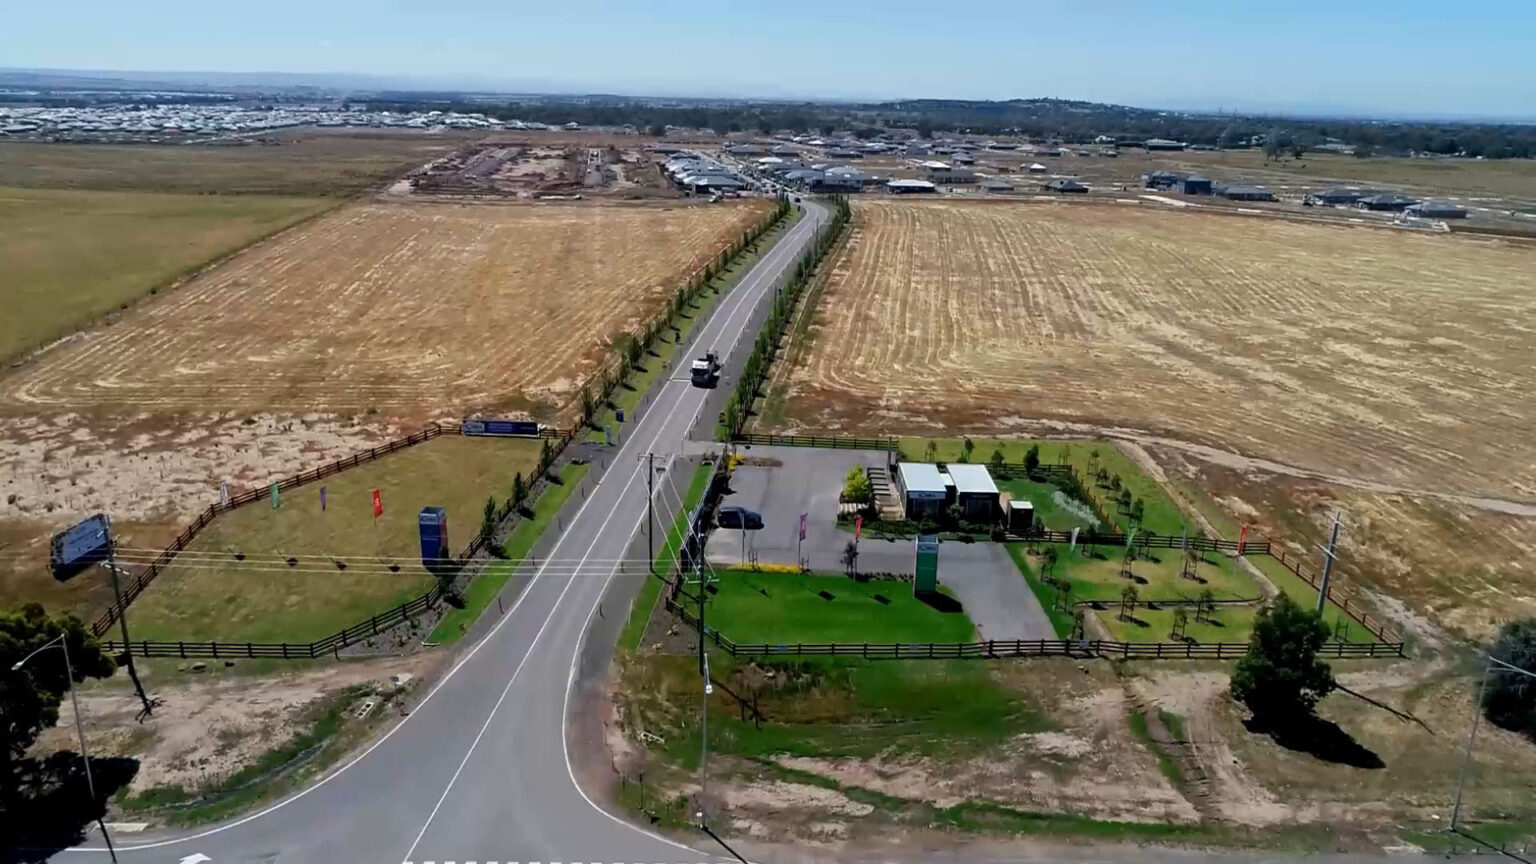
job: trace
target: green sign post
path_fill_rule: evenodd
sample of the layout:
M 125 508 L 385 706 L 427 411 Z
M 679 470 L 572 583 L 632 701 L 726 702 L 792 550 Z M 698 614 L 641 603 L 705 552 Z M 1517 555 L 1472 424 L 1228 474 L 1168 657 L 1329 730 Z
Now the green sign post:
M 914 587 L 914 594 L 937 592 L 937 580 L 939 541 L 937 535 L 919 535 L 916 540 Z

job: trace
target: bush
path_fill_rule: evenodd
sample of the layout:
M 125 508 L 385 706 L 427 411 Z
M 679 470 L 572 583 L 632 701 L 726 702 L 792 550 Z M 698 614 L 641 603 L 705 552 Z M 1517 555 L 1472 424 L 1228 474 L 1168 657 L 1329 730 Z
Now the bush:
M 1317 658 L 1316 654 L 1329 637 L 1329 629 L 1317 612 L 1303 609 L 1287 596 L 1282 595 L 1266 605 L 1255 618 L 1248 653 L 1236 664 L 1230 684 L 1233 697 L 1246 705 L 1260 724 L 1267 726 L 1309 719 L 1317 702 L 1337 687 L 1329 664 Z
M 1490 673 L 1481 707 L 1489 721 L 1503 728 L 1536 738 L 1536 680 L 1508 670 L 1501 671 L 1496 667 Z M 1489 653 L 1496 659 L 1536 675 L 1536 617 L 1507 623 L 1500 631 Z

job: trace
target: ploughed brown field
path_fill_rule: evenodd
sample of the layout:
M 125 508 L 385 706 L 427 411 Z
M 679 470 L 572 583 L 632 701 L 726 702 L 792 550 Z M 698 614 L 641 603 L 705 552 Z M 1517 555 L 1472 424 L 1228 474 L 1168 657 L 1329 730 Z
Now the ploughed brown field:
M 903 434 L 1118 429 L 1232 450 L 1325 475 L 1345 475 L 1403 487 L 1509 498 L 1536 499 L 1536 246 L 1516 241 L 1105 205 L 953 203 L 873 200 L 854 204 L 854 227 L 816 304 L 809 346 L 797 352 L 779 427 L 797 430 Z

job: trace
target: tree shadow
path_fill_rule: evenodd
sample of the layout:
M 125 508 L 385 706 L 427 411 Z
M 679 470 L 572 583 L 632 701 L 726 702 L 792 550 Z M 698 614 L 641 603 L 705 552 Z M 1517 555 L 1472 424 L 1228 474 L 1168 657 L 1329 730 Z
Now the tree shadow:
M 82 762 L 77 752 L 58 752 L 42 759 L 24 759 L 17 762 L 14 778 L 17 790 L 13 799 L 8 793 L 0 812 L 0 864 L 17 864 L 46 861 L 56 853 L 88 840 L 88 831 L 105 812 L 104 802 L 134 779 L 139 767 L 139 760 L 119 757 L 98 757 L 90 759 L 97 799 L 92 801 Z
M 1364 769 L 1382 769 L 1386 765 L 1376 753 L 1358 742 L 1346 731 L 1334 722 L 1315 716 L 1288 721 L 1274 721 L 1251 718 L 1244 722 L 1245 728 L 1254 733 L 1268 735 L 1276 744 L 1293 751 L 1310 755 L 1323 761 Z
M 957 614 L 963 612 L 963 604 L 957 599 L 940 592 L 926 591 L 917 591 L 914 595 L 917 600 L 944 614 Z

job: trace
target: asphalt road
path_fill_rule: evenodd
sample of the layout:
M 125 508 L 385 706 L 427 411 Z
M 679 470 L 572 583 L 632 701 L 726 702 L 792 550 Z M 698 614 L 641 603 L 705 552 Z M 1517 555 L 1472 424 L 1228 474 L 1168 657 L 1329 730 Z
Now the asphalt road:
M 689 848 L 642 829 L 601 808 L 578 784 L 567 745 L 567 723 L 579 669 L 587 633 L 646 512 L 646 452 L 670 469 L 711 391 L 690 386 L 685 373 L 669 378 L 607 459 L 608 468 L 507 614 L 417 703 L 409 716 L 316 785 L 263 810 L 225 824 L 181 836 L 117 838 L 119 859 L 128 864 L 192 861 L 330 864 L 334 862 L 702 862 L 729 858 L 719 848 Z M 777 288 L 828 215 L 825 208 L 806 202 L 807 214 L 727 294 L 689 348 L 689 358 L 708 346 L 729 354 L 748 350 L 756 332 L 749 327 L 755 309 Z M 90 846 L 60 852 L 54 860 L 79 861 L 84 855 L 104 860 L 105 848 Z M 589 656 L 606 655 L 611 649 L 612 627 L 601 628 L 610 644 L 592 644 Z

